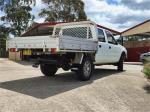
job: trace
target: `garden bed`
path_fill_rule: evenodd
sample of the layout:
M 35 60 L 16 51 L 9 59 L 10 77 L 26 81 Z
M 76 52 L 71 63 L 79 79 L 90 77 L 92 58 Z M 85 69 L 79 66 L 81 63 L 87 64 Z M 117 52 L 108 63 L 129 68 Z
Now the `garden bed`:
M 145 65 L 143 71 L 143 72 L 148 79 L 150 80 L 150 63 L 146 64 Z

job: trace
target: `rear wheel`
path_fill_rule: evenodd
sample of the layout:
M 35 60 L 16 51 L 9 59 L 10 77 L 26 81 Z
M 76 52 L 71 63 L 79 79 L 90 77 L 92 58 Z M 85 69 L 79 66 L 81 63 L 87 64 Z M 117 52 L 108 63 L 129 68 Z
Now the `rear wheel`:
M 41 64 L 40 67 L 42 73 L 46 76 L 54 76 L 58 69 L 56 66 L 56 65 L 45 64 Z
M 123 71 L 124 66 L 123 65 L 125 59 L 125 55 L 123 54 L 122 54 L 118 63 L 117 66 L 118 71 Z
M 82 62 L 82 63 L 79 67 L 77 74 L 79 79 L 83 81 L 89 80 L 91 77 L 93 73 L 93 67 L 94 67 L 93 63 L 91 59 L 87 57 L 85 57 Z

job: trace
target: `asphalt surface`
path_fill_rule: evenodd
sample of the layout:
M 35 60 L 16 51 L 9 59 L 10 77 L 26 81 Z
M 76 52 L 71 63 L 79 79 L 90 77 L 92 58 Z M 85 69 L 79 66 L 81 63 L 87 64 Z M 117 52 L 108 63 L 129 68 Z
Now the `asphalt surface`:
M 116 71 L 116 67 L 112 66 L 101 66 L 96 68 L 94 75 L 90 81 L 82 82 L 78 81 L 75 74 L 71 72 L 65 72 L 60 69 L 55 77 L 48 78 L 43 76 L 39 69 L 33 68 L 26 63 L 21 63 L 21 64 L 1 58 L 0 61 L 0 112 L 150 112 L 150 82 L 146 79 L 141 71 L 142 69 L 142 65 L 134 63 L 134 64 L 131 63 L 125 64 L 125 71 L 121 72 Z

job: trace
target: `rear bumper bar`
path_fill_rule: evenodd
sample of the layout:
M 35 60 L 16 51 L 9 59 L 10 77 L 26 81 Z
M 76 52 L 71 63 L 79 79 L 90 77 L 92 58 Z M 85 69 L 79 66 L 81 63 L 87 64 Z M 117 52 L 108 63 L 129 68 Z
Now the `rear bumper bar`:
M 39 58 L 41 59 L 30 59 L 30 61 L 35 63 L 38 64 L 56 64 L 54 65 L 58 64 L 58 61 L 57 60 L 49 59 L 45 59 Z

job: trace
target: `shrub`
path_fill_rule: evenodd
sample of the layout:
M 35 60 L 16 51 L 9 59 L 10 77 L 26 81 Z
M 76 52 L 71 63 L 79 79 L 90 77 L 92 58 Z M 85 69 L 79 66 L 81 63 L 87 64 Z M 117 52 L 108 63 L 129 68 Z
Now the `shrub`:
M 147 78 L 148 77 L 150 80 L 150 62 L 148 65 L 147 63 L 144 67 L 144 70 L 143 71 Z

